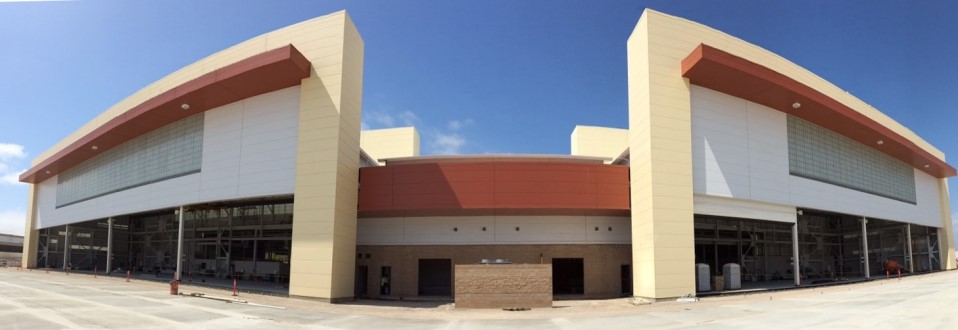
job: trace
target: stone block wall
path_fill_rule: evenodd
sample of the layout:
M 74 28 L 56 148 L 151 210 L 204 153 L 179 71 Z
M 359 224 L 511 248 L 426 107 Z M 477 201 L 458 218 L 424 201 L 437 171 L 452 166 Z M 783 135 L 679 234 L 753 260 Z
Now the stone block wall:
M 476 264 L 474 265 L 455 265 L 455 307 L 463 308 L 551 308 L 553 296 L 552 281 L 552 265 L 548 264 Z

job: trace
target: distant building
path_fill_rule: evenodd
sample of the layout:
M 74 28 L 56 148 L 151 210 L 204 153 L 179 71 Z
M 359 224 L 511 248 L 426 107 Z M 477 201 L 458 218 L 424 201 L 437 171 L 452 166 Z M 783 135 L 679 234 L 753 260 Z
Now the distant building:
M 554 294 L 575 297 L 639 296 L 658 300 L 696 293 L 696 264 L 708 266 L 707 277 L 718 275 L 726 263 L 739 264 L 744 283 L 756 286 L 801 284 L 877 276 L 888 259 L 917 272 L 956 268 L 946 178 L 956 175 L 943 153 L 900 124 L 836 86 L 780 56 L 704 25 L 647 9 L 628 40 L 629 120 L 625 129 L 578 126 L 571 135 L 571 155 L 419 156 L 419 136 L 414 127 L 360 132 L 364 42 L 345 12 L 330 14 L 259 36 L 193 63 L 127 97 L 41 155 L 19 180 L 30 184 L 27 229 L 23 249 L 27 266 L 171 272 L 179 268 L 196 276 L 231 277 L 288 286 L 288 294 L 336 301 L 358 297 L 449 297 L 454 293 L 453 266 L 503 258 L 513 263 L 551 263 Z
M 22 256 L 24 237 L 20 236 L 0 233 L 0 266 L 11 266 L 20 264 Z

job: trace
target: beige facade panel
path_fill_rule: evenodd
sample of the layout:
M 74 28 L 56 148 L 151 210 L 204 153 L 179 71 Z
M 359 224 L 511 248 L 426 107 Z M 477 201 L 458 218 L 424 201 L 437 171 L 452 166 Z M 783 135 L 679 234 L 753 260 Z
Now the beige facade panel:
M 360 144 L 363 151 L 364 151 L 373 158 L 381 165 L 385 165 L 384 159 L 420 156 L 420 136 L 415 127 L 400 127 L 394 128 L 371 130 L 365 130 L 361 132 Z
M 629 113 L 629 140 L 632 182 L 649 182 L 632 186 L 633 257 L 635 266 L 636 296 L 658 299 L 675 297 L 694 292 L 692 279 L 694 259 L 692 229 L 693 218 L 692 161 L 690 118 L 690 84 L 680 74 L 682 60 L 701 44 L 706 44 L 783 74 L 834 99 L 892 130 L 943 161 L 943 153 L 906 128 L 867 104 L 814 74 L 775 54 L 739 39 L 697 23 L 646 9 L 628 41 Z M 941 191 L 942 208 L 947 208 L 947 191 Z M 942 225 L 950 230 L 950 221 L 943 220 Z M 942 249 L 952 243 L 943 238 Z M 942 215 L 950 214 L 946 209 Z
M 633 278 L 635 296 L 653 299 L 672 298 L 695 292 L 692 279 L 694 260 L 691 128 L 689 91 L 684 79 L 678 74 L 681 57 L 673 49 L 660 46 L 670 40 L 655 33 L 660 29 L 657 13 L 647 10 L 628 41 L 630 126 L 629 143 L 632 162 L 630 169 L 631 181 L 644 183 L 631 185 L 632 195 Z
M 947 179 L 939 179 L 939 192 L 941 212 L 941 227 L 939 230 L 939 248 L 942 265 L 940 266 L 945 270 L 953 270 L 958 268 L 958 260 L 956 260 L 955 242 L 953 220 L 951 216 L 950 197 Z
M 628 138 L 629 130 L 625 129 L 602 127 L 577 125 L 571 135 L 571 155 L 580 156 L 588 156 L 610 158 L 605 163 L 609 163 L 624 152 L 628 147 Z
M 38 246 L 38 240 L 39 232 L 37 229 L 36 213 L 37 203 L 37 184 L 29 184 L 28 191 L 28 202 L 26 212 L 25 226 L 23 244 L 22 264 L 28 268 L 34 268 L 37 266 Z
M 274 48 L 292 44 L 311 62 L 311 76 L 302 81 L 299 98 L 295 196 L 291 272 L 290 294 L 332 300 L 352 298 L 358 180 L 360 127 L 364 47 L 362 39 L 345 12 L 341 11 L 306 21 L 256 37 L 191 64 L 138 91 L 110 108 L 34 160 L 37 164 L 117 116 L 173 87 L 230 64 Z M 25 252 L 35 261 L 36 252 L 35 207 L 36 193 L 31 187 L 30 209 L 27 221 L 27 238 Z
M 363 42 L 352 22 L 344 12 L 301 23 L 270 34 L 270 42 L 295 44 L 313 64 L 314 71 L 310 78 L 304 79 L 301 89 L 300 112 L 296 174 L 297 178 L 312 177 L 316 180 L 297 180 L 295 188 L 293 235 L 291 251 L 291 268 L 290 295 L 322 298 L 332 301 L 350 299 L 353 295 L 354 258 L 356 234 L 356 213 L 360 146 L 359 141 L 362 87 Z

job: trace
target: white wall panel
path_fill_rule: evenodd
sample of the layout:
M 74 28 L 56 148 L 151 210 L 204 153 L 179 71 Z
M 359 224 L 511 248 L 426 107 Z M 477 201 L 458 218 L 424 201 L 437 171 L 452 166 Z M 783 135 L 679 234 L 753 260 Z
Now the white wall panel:
M 357 220 L 357 244 L 404 244 L 404 222 L 402 218 L 366 218 Z
M 439 244 L 611 244 L 626 244 L 631 242 L 631 225 L 628 217 L 599 216 L 498 216 L 447 216 L 423 217 L 359 218 L 357 226 L 357 245 L 416 245 Z
M 782 129 L 787 126 L 787 119 L 784 113 L 747 101 L 746 106 L 747 113 L 749 177 L 750 193 L 750 199 L 772 203 L 788 204 L 789 171 L 787 131 Z
M 940 210 L 937 195 L 937 181 L 929 175 L 916 169 L 915 173 L 916 179 L 917 205 L 899 201 L 800 177 L 791 176 L 791 199 L 795 206 L 838 212 L 867 217 L 885 219 L 934 227 L 940 227 Z
M 693 86 L 692 109 L 693 191 L 697 193 L 734 198 L 750 198 L 748 145 L 749 139 L 745 101 L 706 89 Z M 698 92 L 696 88 L 703 90 Z
M 252 197 L 293 194 L 294 189 L 299 97 L 299 86 L 261 95 L 205 112 L 202 167 L 200 172 L 129 189 L 59 208 L 55 208 L 57 176 L 40 183 L 38 193 L 38 228 L 43 228 L 113 216 L 165 208 L 173 208 L 180 205 Z
M 766 203 L 740 199 L 696 195 L 694 199 L 694 212 L 697 214 L 754 219 L 763 220 L 794 223 L 797 217 L 796 208 L 792 206 Z
M 616 243 L 631 243 L 631 223 L 627 217 L 603 216 L 586 216 L 586 242 L 593 242 Z
M 36 217 L 36 224 L 37 228 L 43 228 L 47 226 L 46 223 L 53 223 L 56 219 L 48 212 L 43 212 L 43 210 L 51 210 L 55 208 L 56 202 L 56 189 L 58 176 L 56 175 L 42 182 L 37 185 L 37 195 L 36 208 L 38 211 Z M 48 216 L 52 217 L 48 222 L 47 218 Z
M 918 224 L 936 227 L 940 226 L 940 212 L 937 181 L 931 176 L 915 168 L 917 204 L 911 204 L 821 182 L 789 175 L 787 117 L 785 113 L 712 90 L 693 85 L 691 89 L 693 150 L 693 184 L 696 213 L 789 222 L 794 222 L 794 214 L 786 216 L 787 208 L 809 208 Z

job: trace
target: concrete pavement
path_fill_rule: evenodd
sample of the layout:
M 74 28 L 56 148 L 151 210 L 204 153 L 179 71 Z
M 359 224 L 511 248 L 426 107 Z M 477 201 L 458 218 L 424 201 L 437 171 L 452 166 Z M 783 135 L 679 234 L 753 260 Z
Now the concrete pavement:
M 449 304 L 424 302 L 359 301 L 355 303 L 334 305 L 310 300 L 243 294 L 238 297 L 251 302 L 289 308 L 284 310 L 189 297 L 168 295 L 168 284 L 144 281 L 125 282 L 122 278 L 94 278 L 88 275 L 0 268 L 0 329 L 65 329 L 108 328 L 112 329 L 245 328 L 295 329 L 514 329 L 656 329 L 699 328 L 711 329 L 852 328 L 886 329 L 897 328 L 958 328 L 958 313 L 954 313 L 954 305 L 958 300 L 958 272 L 952 271 L 904 278 L 822 288 L 709 298 L 693 303 L 666 302 L 649 305 L 635 305 L 628 299 L 592 301 L 557 301 L 554 308 L 517 312 L 497 310 L 456 310 Z M 201 287 L 182 286 L 180 292 L 197 292 L 229 298 L 231 292 Z

